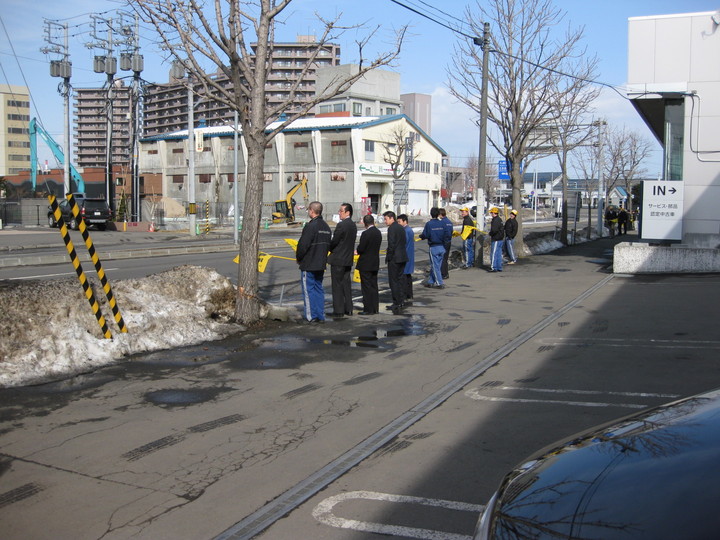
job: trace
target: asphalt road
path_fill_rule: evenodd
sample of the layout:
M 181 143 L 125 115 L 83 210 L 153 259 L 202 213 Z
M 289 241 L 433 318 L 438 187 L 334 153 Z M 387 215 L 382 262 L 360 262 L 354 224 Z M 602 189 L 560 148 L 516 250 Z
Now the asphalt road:
M 277 539 L 468 538 L 480 509 L 507 470 L 533 451 L 579 430 L 648 407 L 719 386 L 714 299 L 720 296 L 720 277 L 713 275 L 628 277 L 609 274 L 614 240 L 604 240 L 526 259 L 497 275 L 478 270 L 454 271 L 444 291 L 417 288 L 415 305 L 402 316 L 359 317 L 313 326 L 276 323 L 215 343 L 133 357 L 119 365 L 62 382 L 29 388 L 0 390 L 0 518 L 4 538 L 260 538 Z

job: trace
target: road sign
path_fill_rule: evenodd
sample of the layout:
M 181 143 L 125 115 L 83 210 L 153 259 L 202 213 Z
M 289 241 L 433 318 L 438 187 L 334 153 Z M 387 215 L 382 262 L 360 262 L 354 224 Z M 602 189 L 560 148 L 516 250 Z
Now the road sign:
M 641 215 L 642 227 L 642 239 L 647 240 L 669 241 L 673 240 L 678 241 L 682 240 L 682 229 L 684 186 L 683 181 L 643 181 L 643 202 Z

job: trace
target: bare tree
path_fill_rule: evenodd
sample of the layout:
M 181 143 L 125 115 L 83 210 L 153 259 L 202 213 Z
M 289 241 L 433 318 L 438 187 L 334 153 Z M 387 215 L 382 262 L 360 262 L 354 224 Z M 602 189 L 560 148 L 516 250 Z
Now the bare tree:
M 389 134 L 388 141 L 381 144 L 385 152 L 383 159 L 391 168 L 393 179 L 393 184 L 394 202 L 395 210 L 399 212 L 401 206 L 407 206 L 408 188 L 408 180 L 407 175 L 411 169 L 412 163 L 408 163 L 408 160 L 413 161 L 419 158 L 421 154 L 412 152 L 414 145 L 411 137 L 414 135 L 402 124 L 396 123 Z
M 597 193 L 599 184 L 598 171 L 598 160 L 600 148 L 595 144 L 587 144 L 577 148 L 572 154 L 571 161 L 571 166 L 578 178 L 584 180 L 588 202 L 588 222 L 587 239 L 591 239 L 592 209 L 592 194 Z
M 130 5 L 157 31 L 162 47 L 203 85 L 206 93 L 238 114 L 244 142 L 248 151 L 243 227 L 240 242 L 240 262 L 238 272 L 238 293 L 236 307 L 236 319 L 243 324 L 253 323 L 260 318 L 261 300 L 257 297 L 258 289 L 257 255 L 259 250 L 259 235 L 263 194 L 264 153 L 267 144 L 291 122 L 303 115 L 318 103 L 345 91 L 368 71 L 392 63 L 399 54 L 406 28 L 398 30 L 392 47 L 368 60 L 364 55 L 370 41 L 379 29 L 375 28 L 357 43 L 360 57 L 358 72 L 335 77 L 325 88 L 318 88 L 315 96 L 309 98 L 302 107 L 268 131 L 270 124 L 288 110 L 288 106 L 302 92 L 301 83 L 305 74 L 316 67 L 314 60 L 323 50 L 324 45 L 336 39 L 347 29 L 358 29 L 359 25 L 344 27 L 339 25 L 339 16 L 333 19 L 318 18 L 323 30 L 303 71 L 290 87 L 288 101 L 268 107 L 265 97 L 266 82 L 272 66 L 275 26 L 280 16 L 293 0 L 215 0 L 211 3 L 200 0 L 131 0 Z M 225 85 L 212 71 L 222 73 L 230 83 Z
M 528 166 L 533 157 L 528 150 L 530 139 L 534 131 L 555 116 L 558 102 L 565 98 L 553 82 L 556 74 L 565 70 L 579 51 L 583 30 L 568 29 L 560 38 L 552 37 L 550 30 L 560 24 L 564 14 L 549 0 L 490 0 L 484 3 L 476 2 L 474 11 L 469 7 L 466 13 L 467 23 L 475 36 L 482 36 L 484 22 L 491 22 L 491 55 L 488 82 L 488 119 L 497 129 L 495 135 L 489 134 L 489 142 L 507 161 L 512 180 L 512 205 L 520 208 L 523 186 L 522 165 Z M 482 50 L 471 40 L 457 44 L 453 57 L 453 67 L 448 70 L 450 92 L 479 114 L 482 79 Z M 522 243 L 522 222 L 517 236 Z
M 568 244 L 568 161 L 570 153 L 575 149 L 592 143 L 594 139 L 593 125 L 583 121 L 588 115 L 592 108 L 592 104 L 600 94 L 600 87 L 590 82 L 595 75 L 597 57 L 586 57 L 583 52 L 580 58 L 572 62 L 567 71 L 572 71 L 571 76 L 555 75 L 553 83 L 558 86 L 556 92 L 561 99 L 558 99 L 555 114 L 554 126 L 557 130 L 555 134 L 556 139 L 553 143 L 557 159 L 561 169 L 562 202 L 560 238 L 563 244 Z
M 643 166 L 643 162 L 652 154 L 653 150 L 651 141 L 634 131 L 629 130 L 624 127 L 620 129 L 609 129 L 605 142 L 606 154 L 604 158 L 606 183 L 608 191 L 619 185 L 628 192 L 628 209 L 632 211 L 630 196 L 632 184 L 643 178 L 647 174 L 647 170 Z

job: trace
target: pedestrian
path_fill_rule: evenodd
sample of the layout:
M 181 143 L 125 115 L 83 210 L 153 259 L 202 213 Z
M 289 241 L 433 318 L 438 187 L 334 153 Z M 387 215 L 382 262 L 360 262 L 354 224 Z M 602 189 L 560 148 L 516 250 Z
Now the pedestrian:
M 615 235 L 615 226 L 618 220 L 618 215 L 615 207 L 611 205 L 607 209 L 605 214 L 605 218 L 606 226 L 608 227 L 610 236 L 612 239 Z
M 386 263 L 388 267 L 388 279 L 393 303 L 385 308 L 391 310 L 395 314 L 399 314 L 404 302 L 404 287 L 403 283 L 404 279 L 403 271 L 407 261 L 406 242 L 406 235 L 404 229 L 396 220 L 396 214 L 392 211 L 387 211 L 383 214 L 385 223 L 388 227 L 387 234 Z
M 629 215 L 625 208 L 620 207 L 617 218 L 618 226 L 618 235 L 627 234 L 628 227 Z
M 398 223 L 404 228 L 406 236 L 406 245 L 407 261 L 404 268 L 404 298 L 403 305 L 409 305 L 413 298 L 413 279 L 414 267 L 415 249 L 414 245 L 415 241 L 413 229 L 409 226 L 408 217 L 406 214 L 401 214 L 397 216 Z
M 352 269 L 355 246 L 357 235 L 357 227 L 352 218 L 353 212 L 352 204 L 341 203 L 338 213 L 341 221 L 337 224 L 331 239 L 329 249 L 330 253 L 327 260 L 331 273 L 331 285 L 333 304 L 332 317 L 341 318 L 346 315 L 351 316 L 353 312 L 353 305 L 351 288 Z
M 504 236 L 504 230 L 503 223 L 499 215 L 499 209 L 495 207 L 490 208 L 491 219 L 489 235 L 491 240 L 491 251 L 490 255 L 491 265 L 491 272 L 502 272 L 502 252 Z
M 431 267 L 429 276 L 424 286 L 434 288 L 444 288 L 444 284 L 441 271 L 442 259 L 444 255 L 445 251 L 444 245 L 445 241 L 445 226 L 439 219 L 439 210 L 436 206 L 430 209 L 431 219 L 426 223 L 422 232 L 419 236 L 422 239 L 428 241 L 430 253 L 430 263 Z
M 449 279 L 449 273 L 448 262 L 451 249 L 451 245 L 454 227 L 452 221 L 447 216 L 445 208 L 439 208 L 439 218 L 445 228 L 446 233 L 444 243 L 445 253 L 444 253 L 441 267 L 442 279 Z
M 474 249 L 474 245 L 476 233 L 476 225 L 470 214 L 470 210 L 466 207 L 461 208 L 461 214 L 463 218 L 461 236 L 463 243 L 463 253 L 465 262 L 463 268 L 470 268 L 474 266 L 475 256 Z
M 296 250 L 296 258 L 301 274 L 301 288 L 303 297 L 304 317 L 309 323 L 317 323 L 325 321 L 323 280 L 329 247 L 332 234 L 330 228 L 322 218 L 323 204 L 317 201 L 313 201 L 308 206 L 308 214 L 310 220 L 303 229 Z
M 357 248 L 358 258 L 356 265 L 360 278 L 363 308 L 359 315 L 370 315 L 377 314 L 379 310 L 378 272 L 380 265 L 380 259 L 379 254 L 382 241 L 382 235 L 380 231 L 375 225 L 373 214 L 366 214 L 362 219 L 365 229 L 361 235 Z
M 508 264 L 515 264 L 517 261 L 514 248 L 514 240 L 518 231 L 518 223 L 516 217 L 518 213 L 517 210 L 512 210 L 504 225 L 505 241 L 505 249 L 508 259 Z

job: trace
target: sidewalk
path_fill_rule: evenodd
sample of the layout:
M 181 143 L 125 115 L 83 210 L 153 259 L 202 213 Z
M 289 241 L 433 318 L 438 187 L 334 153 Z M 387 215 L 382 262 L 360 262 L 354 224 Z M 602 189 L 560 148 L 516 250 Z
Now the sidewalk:
M 55 384 L 0 391 L 0 451 L 6 464 L 0 494 L 0 521 L 7 540 L 48 537 L 85 539 L 158 538 L 212 539 L 263 507 L 347 454 L 364 458 L 393 437 L 440 408 L 468 384 L 493 386 L 498 381 L 570 388 L 661 391 L 687 395 L 717 386 L 717 340 L 714 299 L 720 297 L 719 276 L 613 276 L 608 270 L 617 236 L 519 260 L 499 275 L 479 269 L 453 270 L 443 291 L 416 287 L 414 304 L 401 315 L 354 316 L 320 325 L 281 323 L 221 342 L 133 357 L 119 365 Z M 413 493 L 408 482 L 402 493 L 433 494 L 439 477 L 461 478 L 453 500 L 474 501 L 484 472 L 466 464 L 479 453 L 513 462 L 527 454 L 528 448 L 511 448 L 504 453 L 501 426 L 490 434 L 471 434 L 489 446 L 448 447 L 441 436 L 427 437 L 423 460 L 409 460 L 394 475 L 415 473 L 411 480 L 429 484 Z M 561 423 L 554 415 L 515 414 L 552 442 L 560 428 L 621 414 L 612 408 L 570 414 Z M 446 427 L 471 419 L 450 405 L 443 409 Z M 432 480 L 421 476 L 413 465 L 437 460 Z M 499 461 L 490 469 L 500 475 L 508 465 Z M 313 537 L 310 528 L 292 537 Z M 354 467 L 349 458 L 339 475 Z M 386 439 L 375 437 L 385 429 Z

